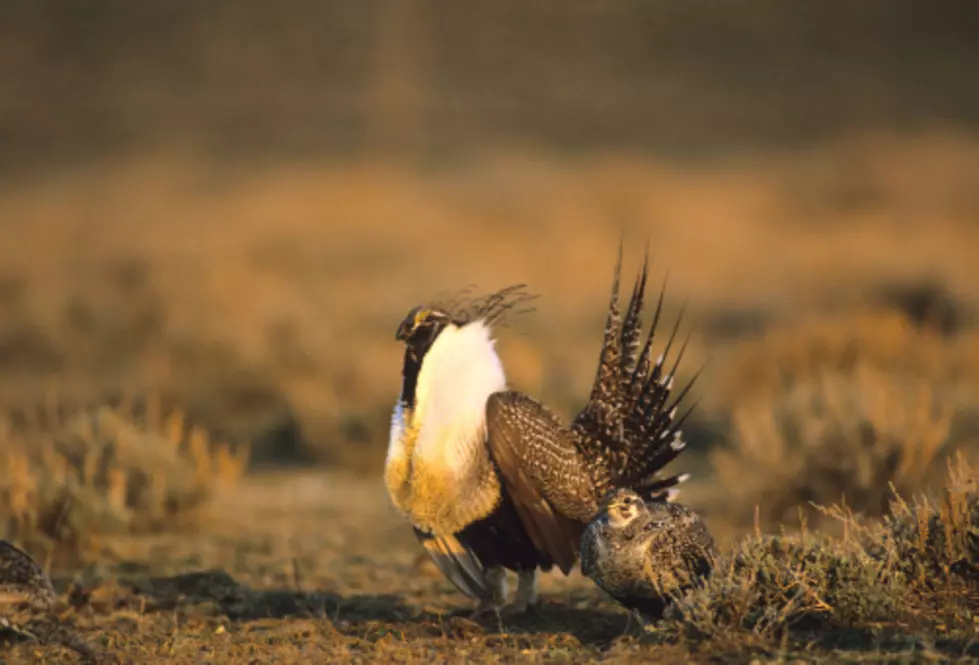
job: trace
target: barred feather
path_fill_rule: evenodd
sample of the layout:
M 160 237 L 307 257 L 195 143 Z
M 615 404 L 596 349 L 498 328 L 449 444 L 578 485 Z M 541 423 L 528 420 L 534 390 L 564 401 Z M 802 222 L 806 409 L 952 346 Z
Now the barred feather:
M 621 338 L 622 354 L 620 366 L 619 389 L 622 395 L 627 398 L 631 396 L 631 388 L 637 367 L 642 331 L 641 319 L 645 296 L 645 291 L 648 275 L 648 247 L 643 262 L 642 269 L 635 282 L 627 311 L 622 324 Z
M 622 256 L 622 244 L 620 243 L 617 261 L 614 274 L 602 348 L 598 368 L 589 401 L 572 423 L 573 428 L 587 433 L 598 438 L 610 448 L 615 446 L 620 420 L 619 387 L 620 371 L 622 318 L 618 308 L 618 302 Z
M 613 287 L 598 370 L 589 401 L 575 419 L 573 425 L 583 456 L 588 459 L 594 485 L 605 491 L 618 487 L 637 487 L 675 458 L 683 448 L 682 439 L 678 438 L 682 420 L 676 418 L 676 405 L 689 393 L 693 380 L 686 385 L 674 401 L 670 401 L 676 374 L 690 338 L 684 340 L 668 370 L 666 364 L 677 339 L 684 311 L 680 311 L 663 352 L 655 362 L 651 362 L 651 350 L 663 308 L 665 282 L 660 292 L 650 328 L 640 347 L 643 331 L 642 315 L 648 278 L 648 250 L 634 284 L 624 316 L 619 314 L 618 301 L 622 257 L 621 244 L 613 279 Z M 677 484 L 683 480 L 675 476 L 662 481 Z

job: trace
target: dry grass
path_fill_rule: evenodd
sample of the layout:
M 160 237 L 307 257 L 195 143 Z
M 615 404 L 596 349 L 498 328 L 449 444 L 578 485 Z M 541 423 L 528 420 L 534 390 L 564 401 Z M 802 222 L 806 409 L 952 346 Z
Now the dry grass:
M 0 441 L 0 516 L 4 518 L 3 537 L 24 544 L 32 553 L 45 555 L 63 565 L 83 563 L 102 538 L 110 534 L 179 531 L 197 522 L 216 492 L 227 490 L 238 482 L 247 466 L 248 448 L 212 440 L 203 428 L 188 425 L 181 410 L 164 413 L 157 398 L 148 398 L 138 408 L 128 399 L 117 405 L 67 411 L 52 403 L 40 413 L 33 409 L 18 412 L 5 419 Z
M 80 581 L 56 573 L 54 586 L 62 593 L 59 618 L 89 644 L 133 663 L 193 663 L 204 657 L 227 663 L 260 661 L 399 662 L 747 662 L 754 658 L 811 662 L 865 662 L 977 658 L 974 615 L 979 609 L 975 532 L 979 527 L 979 498 L 974 471 L 962 461 L 952 467 L 949 482 L 937 499 L 896 500 L 893 516 L 884 521 L 859 518 L 839 507 L 826 510 L 847 525 L 840 539 L 808 531 L 796 536 L 749 535 L 724 550 L 716 571 L 703 588 L 682 597 L 668 615 L 645 634 L 623 634 L 626 614 L 581 576 L 547 575 L 542 580 L 543 605 L 536 614 L 508 620 L 502 631 L 493 618 L 475 621 L 465 617 L 472 609 L 437 572 L 415 563 L 419 549 L 405 523 L 389 508 L 380 483 L 348 475 L 296 473 L 251 477 L 223 502 L 206 531 L 187 537 L 145 536 L 110 541 L 100 554 L 99 572 Z M 17 646 L 7 653 L 14 658 L 55 658 L 59 647 Z
M 962 389 L 979 379 L 979 356 L 975 351 L 976 336 L 971 330 L 950 338 L 928 326 L 917 325 L 904 313 L 893 309 L 865 308 L 854 312 L 832 315 L 810 315 L 770 328 L 754 339 L 745 339 L 724 355 L 723 371 L 713 377 L 714 407 L 729 410 L 746 403 L 770 401 L 781 393 L 826 372 L 842 375 L 855 375 L 863 370 L 885 373 L 896 378 L 921 379 L 933 385 L 940 382 L 943 397 L 955 398 Z
M 668 634 L 693 638 L 727 649 L 746 647 L 771 651 L 812 640 L 826 647 L 849 643 L 851 647 L 918 642 L 927 651 L 942 643 L 946 649 L 974 655 L 975 612 L 979 611 L 979 577 L 976 570 L 976 531 L 979 526 L 979 498 L 975 471 L 959 457 L 947 473 L 947 483 L 938 502 L 923 497 L 910 503 L 896 497 L 891 516 L 882 522 L 859 519 L 840 506 L 824 511 L 844 524 L 844 537 L 837 539 L 807 532 L 795 537 L 749 537 L 733 548 L 704 587 L 680 600 L 663 626 Z
M 893 488 L 903 497 L 940 486 L 949 455 L 961 450 L 974 459 L 979 449 L 979 403 L 975 399 L 979 373 L 970 365 L 974 335 L 953 343 L 931 330 L 915 327 L 900 314 L 887 312 L 791 326 L 771 331 L 758 340 L 737 345 L 718 378 L 715 406 L 731 416 L 731 444 L 711 450 L 711 465 L 722 483 L 730 517 L 747 524 L 756 508 L 766 530 L 798 520 L 800 510 L 813 525 L 822 517 L 810 505 L 842 502 L 860 513 L 879 517 L 889 511 Z

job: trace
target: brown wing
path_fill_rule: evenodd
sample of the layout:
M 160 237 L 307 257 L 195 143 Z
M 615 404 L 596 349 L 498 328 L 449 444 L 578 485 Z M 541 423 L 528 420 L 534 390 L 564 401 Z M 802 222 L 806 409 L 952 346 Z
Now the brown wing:
M 415 535 L 441 571 L 461 592 L 473 599 L 488 601 L 492 599 L 492 591 L 484 577 L 483 567 L 474 553 L 454 536 L 438 537 L 415 528 Z
M 571 434 L 543 405 L 526 395 L 512 390 L 492 394 L 487 401 L 487 439 L 489 451 L 501 474 L 505 490 L 511 498 L 523 526 L 534 545 L 539 551 L 547 553 L 566 575 L 570 572 L 577 559 L 582 531 L 598 508 L 591 481 Z

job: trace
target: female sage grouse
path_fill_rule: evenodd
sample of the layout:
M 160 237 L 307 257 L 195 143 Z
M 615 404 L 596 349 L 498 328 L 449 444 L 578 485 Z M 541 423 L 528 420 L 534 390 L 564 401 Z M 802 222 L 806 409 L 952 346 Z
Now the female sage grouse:
M 637 493 L 627 489 L 619 489 L 610 494 L 600 512 L 585 530 L 581 544 L 581 571 L 626 608 L 652 618 L 658 618 L 675 595 L 686 591 L 700 583 L 711 572 L 716 553 L 713 539 L 700 517 L 692 510 L 676 503 L 660 502 L 646 503 Z
M 650 333 L 643 346 L 641 317 L 649 262 L 645 260 L 624 315 L 617 306 L 622 253 L 620 245 L 598 371 L 588 403 L 568 427 L 533 397 L 508 389 L 490 328 L 529 297 L 518 284 L 483 298 L 413 308 L 398 327 L 396 338 L 406 343 L 401 394 L 394 410 L 384 477 L 394 506 L 411 521 L 417 536 L 444 575 L 483 609 L 499 609 L 506 600 L 505 568 L 518 572 L 517 595 L 509 609 L 518 613 L 537 601 L 536 572 L 557 566 L 567 575 L 577 562 L 582 532 L 598 510 L 600 500 L 615 488 L 630 487 L 651 498 L 665 499 L 666 491 L 686 479 L 682 476 L 657 477 L 657 473 L 684 449 L 676 406 L 690 388 L 689 383 L 672 403 L 667 403 L 685 343 L 668 371 L 664 372 L 664 358 L 675 339 L 680 322 L 679 317 L 663 355 L 651 360 L 651 344 L 663 303 L 661 290 Z

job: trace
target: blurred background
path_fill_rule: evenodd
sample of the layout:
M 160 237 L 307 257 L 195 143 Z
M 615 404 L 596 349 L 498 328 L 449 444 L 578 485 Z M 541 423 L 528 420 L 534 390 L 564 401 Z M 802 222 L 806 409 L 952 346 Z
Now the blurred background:
M 471 284 L 484 291 L 523 281 L 542 296 L 535 310 L 501 333 L 500 348 L 514 386 L 540 396 L 568 418 L 583 404 L 594 375 L 619 230 L 627 232 L 626 274 L 636 269 L 648 238 L 655 286 L 669 273 L 668 315 L 687 299 L 686 329 L 694 331 L 685 376 L 706 363 L 689 432 L 697 481 L 689 496 L 708 510 L 721 497 L 733 523 L 791 521 L 811 502 L 846 501 L 870 512 L 886 511 L 890 488 L 914 493 L 945 477 L 947 455 L 979 451 L 979 339 L 975 315 L 979 297 L 979 5 L 968 1 L 844 0 L 725 3 L 697 0 L 496 2 L 409 0 L 340 2 L 15 0 L 4 3 L 0 32 L 0 401 L 19 423 L 44 406 L 97 402 L 112 395 L 156 396 L 222 440 L 251 442 L 250 468 L 284 464 L 321 466 L 380 476 L 391 408 L 399 392 L 401 353 L 393 332 L 410 306 Z

